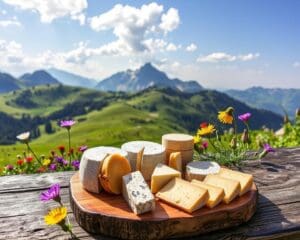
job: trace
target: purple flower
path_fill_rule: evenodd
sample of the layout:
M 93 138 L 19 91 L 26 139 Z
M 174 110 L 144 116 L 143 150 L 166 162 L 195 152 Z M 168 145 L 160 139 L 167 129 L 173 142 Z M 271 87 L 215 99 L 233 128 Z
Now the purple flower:
M 68 161 L 64 159 L 63 158 L 62 164 L 64 165 L 68 165 Z
M 73 120 L 63 120 L 61 121 L 60 122 L 60 126 L 68 129 L 69 130 L 73 124 L 74 125 L 76 122 Z
M 268 144 L 264 144 L 263 147 L 264 147 L 264 151 L 268 152 L 266 153 L 275 152 L 275 150 Z
M 202 143 L 202 147 L 205 149 L 209 148 L 208 147 L 208 141 L 207 143 L 206 141 Z
M 6 168 L 8 171 L 12 171 L 14 168 L 14 166 L 10 164 L 9 163 L 6 167 Z
M 80 165 L 80 161 L 79 160 L 75 160 L 73 162 L 72 160 L 72 165 L 76 171 L 77 170 L 78 170 Z
M 58 163 L 62 164 L 64 160 L 64 158 L 59 156 L 57 156 L 56 159 L 57 163 Z
M 83 152 L 86 150 L 87 150 L 88 147 L 85 145 L 81 146 L 78 148 L 78 151 Z
M 57 169 L 57 165 L 53 163 L 54 164 L 50 164 L 49 169 L 53 171 L 55 171 Z
M 60 202 L 60 186 L 59 184 L 55 184 L 53 185 L 47 190 L 41 193 L 40 198 L 40 200 L 46 202 L 44 201 L 54 200 L 58 202 Z
M 239 120 L 243 121 L 244 122 L 248 122 L 249 118 L 250 120 L 251 115 L 252 114 L 248 112 L 248 113 L 243 114 L 238 116 Z

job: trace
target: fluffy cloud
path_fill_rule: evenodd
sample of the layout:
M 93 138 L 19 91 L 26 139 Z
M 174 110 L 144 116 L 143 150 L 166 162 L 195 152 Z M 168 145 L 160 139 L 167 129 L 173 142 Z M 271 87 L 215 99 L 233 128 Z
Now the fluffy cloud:
M 197 62 L 205 62 L 212 63 L 225 62 L 242 61 L 249 61 L 257 58 L 261 55 L 258 53 L 254 53 L 256 54 L 251 53 L 244 55 L 236 55 L 238 56 L 228 54 L 223 52 L 215 52 L 217 53 L 213 53 L 206 56 L 202 56 L 197 59 Z
M 45 1 L 37 0 L 26 0 L 22 1 L 18 0 L 2 0 L 7 4 L 17 7 L 21 8 L 23 10 L 31 10 L 39 13 L 41 21 L 45 23 L 51 23 L 55 19 L 62 17 L 69 16 L 72 18 L 70 19 L 79 20 L 80 24 L 84 24 L 85 18 L 83 14 L 84 9 L 86 9 L 88 5 L 87 0 L 49 0 Z
M 0 27 L 4 27 L 15 26 L 20 27 L 21 25 L 21 23 L 17 20 L 13 19 L 11 20 L 0 20 Z
M 297 68 L 300 67 L 300 62 L 297 61 L 293 63 L 293 67 Z
M 192 43 L 186 47 L 186 51 L 191 52 L 193 52 L 197 50 L 197 45 L 193 43 Z
M 144 5 L 139 8 L 127 5 L 117 4 L 110 10 L 100 15 L 90 18 L 90 26 L 93 30 L 97 31 L 112 30 L 117 39 L 114 44 L 114 46 L 122 46 L 122 49 L 119 49 L 120 54 L 124 55 L 123 49 L 134 53 L 149 51 L 151 52 L 155 47 L 150 46 L 149 42 L 154 42 L 155 44 L 166 45 L 162 42 L 160 42 L 151 38 L 151 34 L 157 36 L 161 34 L 170 32 L 176 29 L 180 23 L 180 19 L 177 10 L 173 8 L 164 13 L 163 6 L 154 2 L 147 5 Z

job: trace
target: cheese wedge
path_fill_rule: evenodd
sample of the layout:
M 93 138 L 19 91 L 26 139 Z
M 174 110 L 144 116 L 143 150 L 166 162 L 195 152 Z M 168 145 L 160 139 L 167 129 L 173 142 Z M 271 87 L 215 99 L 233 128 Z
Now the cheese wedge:
M 186 172 L 185 176 L 186 180 L 190 181 L 193 179 L 203 181 L 205 177 L 209 174 L 216 174 L 220 171 L 220 167 L 218 163 L 210 161 L 195 161 L 188 163 L 186 167 Z
M 169 159 L 168 164 L 169 162 L 169 167 L 170 167 L 178 171 L 182 172 L 182 162 L 181 153 L 179 152 L 173 152 L 175 153 L 171 153 Z
M 109 155 L 104 161 L 101 170 L 101 174 L 99 175 L 99 179 L 101 184 L 105 191 L 115 194 L 120 194 L 122 191 L 122 177 L 127 174 L 131 172 L 131 168 L 128 160 L 124 157 L 119 154 L 115 154 Z
M 137 172 L 130 173 L 122 177 L 123 179 L 123 186 L 122 191 L 124 199 L 125 199 L 132 210 L 135 214 L 140 214 L 151 211 L 155 209 L 155 199 L 149 188 L 142 175 L 140 171 L 135 171 Z
M 224 168 L 221 168 L 221 169 L 218 175 L 222 177 L 235 180 L 240 182 L 241 188 L 240 194 L 239 195 L 241 196 L 249 191 L 250 191 L 251 188 L 253 184 L 253 176 L 250 174 L 248 174 L 232 170 Z
M 209 198 L 206 204 L 206 206 L 210 208 L 214 208 L 216 206 L 222 201 L 225 196 L 225 192 L 224 192 L 223 188 L 222 188 L 208 184 L 202 182 L 197 180 L 192 180 L 191 183 L 202 188 L 207 189 L 209 194 Z
M 136 167 L 140 167 L 140 170 L 142 174 L 146 181 L 150 180 L 155 167 L 159 163 L 165 163 L 166 159 L 165 148 L 160 144 L 148 141 L 132 141 L 126 143 L 121 146 L 121 149 L 127 152 L 128 154 L 128 159 L 130 162 L 131 167 L 133 171 L 137 170 Z M 142 149 L 144 149 L 143 151 L 142 158 L 140 158 L 141 153 Z M 138 161 L 136 160 L 140 160 L 140 162 Z
M 197 210 L 206 204 L 209 197 L 208 192 L 206 189 L 196 186 L 187 181 L 183 180 L 179 178 L 174 178 L 158 192 L 157 191 L 156 197 L 166 202 L 187 212 L 191 213 Z
M 154 171 L 151 178 L 151 192 L 154 193 L 158 192 L 161 188 L 165 186 L 170 180 L 176 177 L 181 177 L 181 172 L 178 171 L 163 164 L 158 164 L 154 170 Z
M 233 199 L 239 195 L 240 191 L 240 184 L 238 181 L 225 178 L 221 177 L 217 175 L 207 175 L 205 179 L 204 178 L 204 183 L 219 187 L 224 189 L 225 195 L 223 199 L 223 203 L 224 202 L 227 204 L 229 204 Z
M 121 150 L 121 149 L 113 147 L 106 147 L 103 146 L 99 147 L 91 148 L 85 151 L 82 156 L 80 165 L 79 170 L 80 181 L 84 189 L 94 193 L 99 193 L 102 189 L 102 187 L 99 181 L 99 175 L 104 159 L 110 154 L 116 153 L 120 153 L 122 156 L 127 157 L 127 152 Z
M 145 147 L 141 148 L 141 150 L 137 153 L 136 168 L 137 171 L 141 171 L 141 166 L 143 158 L 144 148 Z

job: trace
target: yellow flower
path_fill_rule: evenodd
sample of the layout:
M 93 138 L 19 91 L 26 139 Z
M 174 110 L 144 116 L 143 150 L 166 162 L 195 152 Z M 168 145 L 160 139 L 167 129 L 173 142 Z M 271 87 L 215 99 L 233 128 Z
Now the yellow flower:
M 194 144 L 198 144 L 201 143 L 202 140 L 200 136 L 199 135 L 195 135 L 197 136 L 194 136 Z
M 206 125 L 208 126 L 204 126 L 199 129 L 197 133 L 198 135 L 202 136 L 210 134 L 214 132 L 215 130 L 214 125 L 210 124 Z
M 219 111 L 218 116 L 219 121 L 226 124 L 232 124 L 233 120 L 233 113 L 234 109 L 232 107 L 228 107 L 225 111 Z
M 49 225 L 54 225 L 59 223 L 64 220 L 67 214 L 67 208 L 65 207 L 59 207 L 51 210 L 44 218 L 46 224 Z
M 49 159 L 45 159 L 43 162 L 43 166 L 48 166 L 51 162 L 51 160 Z

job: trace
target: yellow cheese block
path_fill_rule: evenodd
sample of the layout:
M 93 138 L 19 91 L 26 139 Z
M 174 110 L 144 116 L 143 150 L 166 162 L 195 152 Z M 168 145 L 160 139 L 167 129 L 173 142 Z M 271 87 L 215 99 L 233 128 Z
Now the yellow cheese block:
M 104 162 L 103 163 L 99 177 L 100 182 L 104 190 L 110 193 L 119 194 L 121 194 L 122 190 L 122 177 L 127 174 L 131 172 L 131 169 L 129 161 L 124 157 L 117 153 L 115 153 L 105 158 Z
M 240 194 L 239 195 L 241 196 L 246 193 L 250 190 L 253 184 L 253 176 L 250 174 L 248 174 L 232 170 L 224 168 L 221 168 L 219 173 L 217 174 L 220 175 L 222 177 L 235 180 L 240 182 L 241 188 Z
M 225 178 L 221 177 L 217 175 L 207 175 L 204 180 L 204 183 L 219 187 L 224 189 L 225 195 L 223 199 L 223 201 L 227 204 L 229 204 L 233 199 L 239 195 L 240 191 L 240 184 L 238 181 Z
M 189 213 L 193 212 L 205 205 L 209 197 L 208 192 L 206 189 L 197 186 L 187 181 L 183 180 L 179 178 L 174 178 L 157 193 L 155 196 L 162 200 Z
M 173 152 L 175 153 L 171 153 L 169 159 L 169 166 L 174 169 L 178 171 L 182 172 L 182 162 L 181 153 L 179 152 Z
M 155 168 L 151 178 L 151 192 L 154 193 L 158 192 L 161 188 L 167 184 L 171 179 L 177 177 L 181 177 L 181 172 L 178 171 L 163 164 L 157 164 L 157 166 Z
M 206 204 L 206 206 L 210 208 L 214 208 L 216 206 L 222 201 L 225 196 L 225 192 L 224 192 L 223 188 L 204 183 L 198 180 L 192 180 L 191 183 L 204 189 L 207 189 L 209 194 L 209 198 Z

